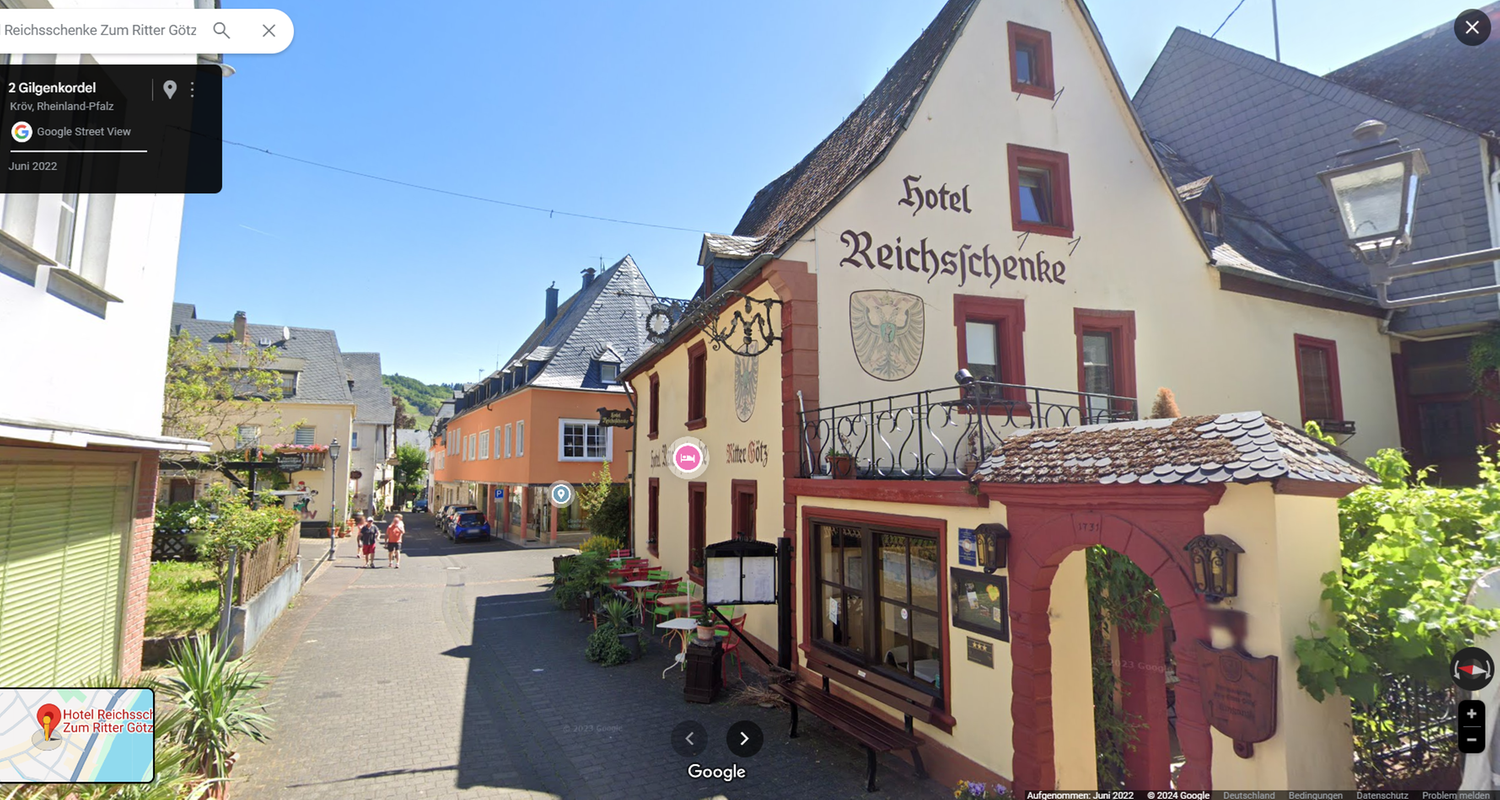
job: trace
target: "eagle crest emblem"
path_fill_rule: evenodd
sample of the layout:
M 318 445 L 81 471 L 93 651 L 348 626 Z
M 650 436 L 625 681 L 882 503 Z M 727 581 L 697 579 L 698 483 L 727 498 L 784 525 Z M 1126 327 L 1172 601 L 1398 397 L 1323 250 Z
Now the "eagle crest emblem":
M 757 358 L 736 355 L 734 372 L 735 405 L 738 418 L 741 422 L 748 422 L 753 414 L 758 390 L 758 368 L 759 362 Z
M 859 365 L 869 375 L 883 381 L 898 381 L 910 376 L 919 364 L 924 344 L 925 310 L 922 299 L 916 295 L 888 290 L 853 291 L 850 296 L 850 324 L 853 346 Z

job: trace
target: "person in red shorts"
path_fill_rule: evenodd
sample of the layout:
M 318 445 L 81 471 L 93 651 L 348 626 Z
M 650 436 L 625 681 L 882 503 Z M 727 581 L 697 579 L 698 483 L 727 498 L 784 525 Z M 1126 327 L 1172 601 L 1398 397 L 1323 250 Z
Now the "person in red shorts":
M 379 533 L 378 529 L 372 520 L 366 518 L 361 512 L 355 516 L 358 529 L 358 539 L 360 546 L 360 551 L 365 561 L 365 567 L 374 568 L 374 556 Z

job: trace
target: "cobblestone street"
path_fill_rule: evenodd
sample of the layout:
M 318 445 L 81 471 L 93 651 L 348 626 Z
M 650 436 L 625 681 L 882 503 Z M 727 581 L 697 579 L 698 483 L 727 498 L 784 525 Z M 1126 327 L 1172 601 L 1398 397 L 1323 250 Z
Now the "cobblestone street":
M 797 740 L 787 739 L 788 711 L 730 704 L 724 694 L 712 706 L 685 703 L 680 670 L 661 677 L 673 654 L 653 635 L 641 660 L 603 669 L 583 657 L 588 626 L 558 610 L 544 588 L 556 549 L 525 550 L 501 543 L 453 544 L 434 531 L 430 516 L 412 514 L 402 570 L 389 569 L 382 552 L 374 570 L 360 568 L 350 540 L 340 540 L 337 557 L 312 580 L 252 656 L 253 665 L 274 675 L 268 697 L 276 724 L 269 743 L 246 745 L 234 774 L 238 798 L 335 798 L 554 797 L 583 800 L 614 798 L 864 798 L 865 752 L 851 740 L 805 713 Z M 877 797 L 951 798 L 951 791 L 930 780 L 917 782 L 905 762 L 882 756 Z M 730 725 L 740 719 L 755 721 L 766 734 L 763 750 L 747 760 L 733 756 L 723 743 Z M 685 720 L 697 720 L 709 731 L 709 748 L 697 759 L 683 758 L 671 748 L 671 730 Z M 732 783 L 688 778 L 687 766 L 697 761 L 707 767 L 743 766 L 748 776 Z

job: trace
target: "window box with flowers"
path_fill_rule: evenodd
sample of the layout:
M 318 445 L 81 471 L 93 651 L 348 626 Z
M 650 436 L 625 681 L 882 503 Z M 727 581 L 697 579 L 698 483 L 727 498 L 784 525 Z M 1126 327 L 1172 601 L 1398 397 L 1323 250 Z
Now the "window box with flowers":
M 311 445 L 277 444 L 268 449 L 275 455 L 301 455 L 304 470 L 324 470 L 324 463 L 327 456 L 328 449 L 327 445 Z

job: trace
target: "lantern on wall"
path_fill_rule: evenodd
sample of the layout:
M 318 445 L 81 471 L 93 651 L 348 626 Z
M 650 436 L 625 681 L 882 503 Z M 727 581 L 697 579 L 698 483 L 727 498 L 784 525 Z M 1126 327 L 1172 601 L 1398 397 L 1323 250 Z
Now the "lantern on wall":
M 980 524 L 975 530 L 975 535 L 978 565 L 986 573 L 993 574 L 996 570 L 1007 566 L 1007 553 L 1010 534 L 1006 526 L 996 523 Z
M 1201 535 L 1188 542 L 1184 549 L 1189 553 L 1195 590 L 1211 603 L 1237 595 L 1237 555 L 1244 552 L 1243 548 L 1226 535 Z

